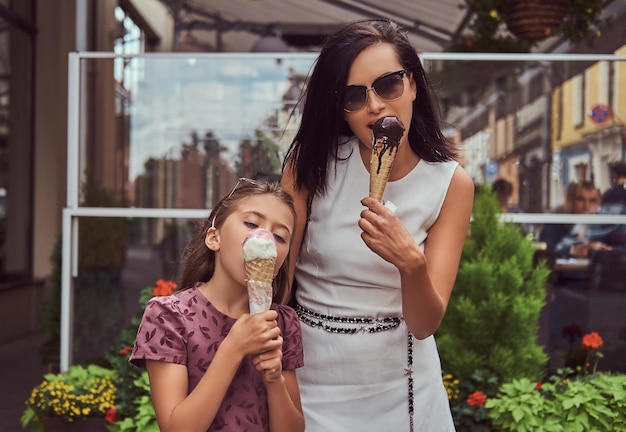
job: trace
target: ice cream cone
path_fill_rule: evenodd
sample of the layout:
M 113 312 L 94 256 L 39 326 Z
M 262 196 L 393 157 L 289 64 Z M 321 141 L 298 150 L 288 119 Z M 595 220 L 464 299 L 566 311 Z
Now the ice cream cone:
M 272 283 L 274 275 L 275 259 L 255 259 L 245 262 L 245 270 L 246 274 L 249 300 L 250 312 L 252 314 L 269 309 L 272 302 L 273 294 L 273 288 Z
M 382 197 L 397 154 L 398 146 L 388 148 L 382 155 L 372 152 L 370 163 L 371 170 L 370 177 L 369 196 L 382 203 Z
M 272 283 L 274 276 L 275 262 L 277 254 L 276 245 L 274 241 L 273 236 L 269 231 L 260 228 L 250 231 L 243 243 L 244 266 L 246 276 L 249 301 L 250 313 L 253 314 L 269 309 L 273 298 L 273 288 Z
M 404 126 L 398 117 L 383 117 L 376 122 L 373 127 L 373 135 L 372 152 L 370 162 L 370 179 L 369 196 L 382 203 L 382 197 L 398 152 L 400 140 L 404 132 Z

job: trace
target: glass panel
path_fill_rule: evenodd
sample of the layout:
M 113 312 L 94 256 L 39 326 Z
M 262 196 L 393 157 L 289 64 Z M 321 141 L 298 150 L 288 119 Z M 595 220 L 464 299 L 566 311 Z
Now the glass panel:
M 73 280 L 74 291 L 73 324 L 73 354 L 75 363 L 92 361 L 101 357 L 110 349 L 118 349 L 117 344 L 122 330 L 142 308 L 139 302 L 141 289 L 154 286 L 158 279 L 176 280 L 179 261 L 184 245 L 205 220 L 89 217 L 80 217 L 79 222 L 78 274 Z M 49 331 L 49 341 L 41 352 L 46 361 L 58 361 L 59 344 L 58 335 L 59 315 L 53 311 L 58 310 L 60 303 L 60 278 L 51 278 L 50 294 L 45 301 L 41 327 Z M 55 274 L 60 271 L 60 256 L 61 246 L 59 241 L 53 260 Z M 140 234 L 142 230 L 152 230 L 159 233 L 148 241 Z
M 297 123 L 297 114 L 290 116 L 314 57 L 310 55 L 283 59 L 266 56 L 248 57 L 229 56 L 193 58 L 135 58 L 124 61 L 123 83 L 113 79 L 113 60 L 82 60 L 82 69 L 92 71 L 86 78 L 106 85 L 92 88 L 82 99 L 87 110 L 82 109 L 84 130 L 81 155 L 83 182 L 89 173 L 105 187 L 115 191 L 115 206 L 129 206 L 155 208 L 209 208 L 232 187 L 237 177 L 275 177 L 279 174 L 282 160 Z M 88 204 L 82 199 L 82 205 L 103 206 L 93 202 Z
M 113 59 L 81 59 L 83 90 L 81 101 L 81 205 L 92 207 L 209 208 L 233 187 L 237 176 L 278 178 L 283 157 L 296 131 L 300 113 L 295 107 L 315 55 L 262 55 L 230 54 L 189 56 L 169 55 L 140 56 L 124 60 L 122 73 Z M 511 61 L 435 60 L 433 55 L 423 62 L 439 98 L 447 136 L 458 144 L 463 165 L 477 183 L 491 185 L 499 178 L 510 182 L 513 190 L 505 207 L 529 234 L 540 236 L 546 224 L 596 224 L 580 215 L 570 215 L 573 209 L 562 209 L 569 183 L 590 180 L 602 193 L 611 186 L 607 162 L 624 159 L 626 98 L 620 97 L 626 89 L 626 66 L 622 60 L 519 60 Z M 111 297 L 99 303 L 111 324 L 111 334 L 97 336 L 111 338 L 133 314 L 139 291 L 159 278 L 174 279 L 177 273 L 178 258 L 190 228 L 189 221 L 181 219 L 96 219 L 88 222 L 82 219 L 79 237 L 81 264 L 76 285 L 76 303 L 87 307 L 102 296 Z M 623 285 L 603 281 L 624 281 L 626 276 L 615 270 L 624 259 L 623 254 L 593 254 L 585 263 L 576 262 L 586 273 L 585 290 L 624 290 Z M 105 258 L 93 257 L 92 263 L 110 263 L 106 269 L 87 265 L 85 261 L 100 240 L 83 238 L 108 225 L 120 224 L 110 231 L 123 234 L 120 244 L 112 244 Z M 568 271 L 570 262 L 558 262 L 552 250 L 544 253 L 557 272 Z M 78 341 L 76 359 L 99 354 L 93 348 Z M 616 328 L 606 329 L 606 339 L 610 344 L 618 339 Z M 623 229 L 623 218 L 606 224 Z M 94 322 L 85 324 L 88 333 L 101 324 Z M 75 315 L 76 332 L 80 330 L 82 315 Z M 556 215 L 532 215 L 562 211 Z M 536 217 L 527 224 L 523 217 Z M 626 47 L 617 53 L 626 54 Z
M 314 59 L 314 55 L 235 55 L 207 56 L 143 56 L 130 59 L 84 59 L 82 63 L 88 90 L 82 99 L 82 135 L 81 174 L 91 173 L 105 186 L 115 191 L 117 205 L 159 208 L 210 208 L 239 176 L 274 176 L 279 173 L 281 161 L 297 127 L 299 113 L 292 111 Z M 626 79 L 626 69 L 620 61 L 530 61 L 425 60 L 425 67 L 440 100 L 447 133 L 460 147 L 463 164 L 477 183 L 491 183 L 501 176 L 514 184 L 511 206 L 524 212 L 552 211 L 562 204 L 567 184 L 572 181 L 592 179 L 602 192 L 610 186 L 607 162 L 623 159 L 623 98 L 618 97 Z

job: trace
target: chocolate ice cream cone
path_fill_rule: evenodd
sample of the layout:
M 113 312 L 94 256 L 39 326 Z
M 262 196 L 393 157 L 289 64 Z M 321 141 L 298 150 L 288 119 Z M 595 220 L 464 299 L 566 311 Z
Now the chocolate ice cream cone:
M 370 162 L 370 179 L 369 196 L 382 203 L 382 197 L 398 152 L 400 141 L 404 131 L 404 126 L 398 117 L 383 117 L 376 122 L 373 127 L 373 135 L 372 152 Z
M 370 177 L 369 196 L 382 203 L 382 197 L 392 168 L 397 154 L 398 146 L 393 147 L 390 147 L 381 155 L 373 150 L 370 162 Z

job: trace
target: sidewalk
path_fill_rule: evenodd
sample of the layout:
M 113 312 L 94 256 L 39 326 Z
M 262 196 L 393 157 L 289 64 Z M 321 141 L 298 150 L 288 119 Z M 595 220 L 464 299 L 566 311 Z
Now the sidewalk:
M 0 432 L 18 432 L 23 430 L 20 424 L 20 418 L 25 408 L 25 401 L 28 397 L 32 388 L 41 382 L 43 375 L 47 369 L 40 363 L 37 353 L 39 348 L 45 340 L 45 335 L 35 334 L 21 339 L 0 345 L 0 369 L 3 375 L 0 396 Z

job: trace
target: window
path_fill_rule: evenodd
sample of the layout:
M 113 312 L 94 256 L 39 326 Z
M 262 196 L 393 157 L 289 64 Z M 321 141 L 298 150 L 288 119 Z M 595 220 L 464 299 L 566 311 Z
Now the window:
M 31 275 L 32 201 L 33 125 L 33 38 L 34 30 L 23 17 L 24 10 L 28 10 L 29 3 L 21 3 L 19 12 L 0 3 L 0 282 L 8 282 L 27 278 Z

